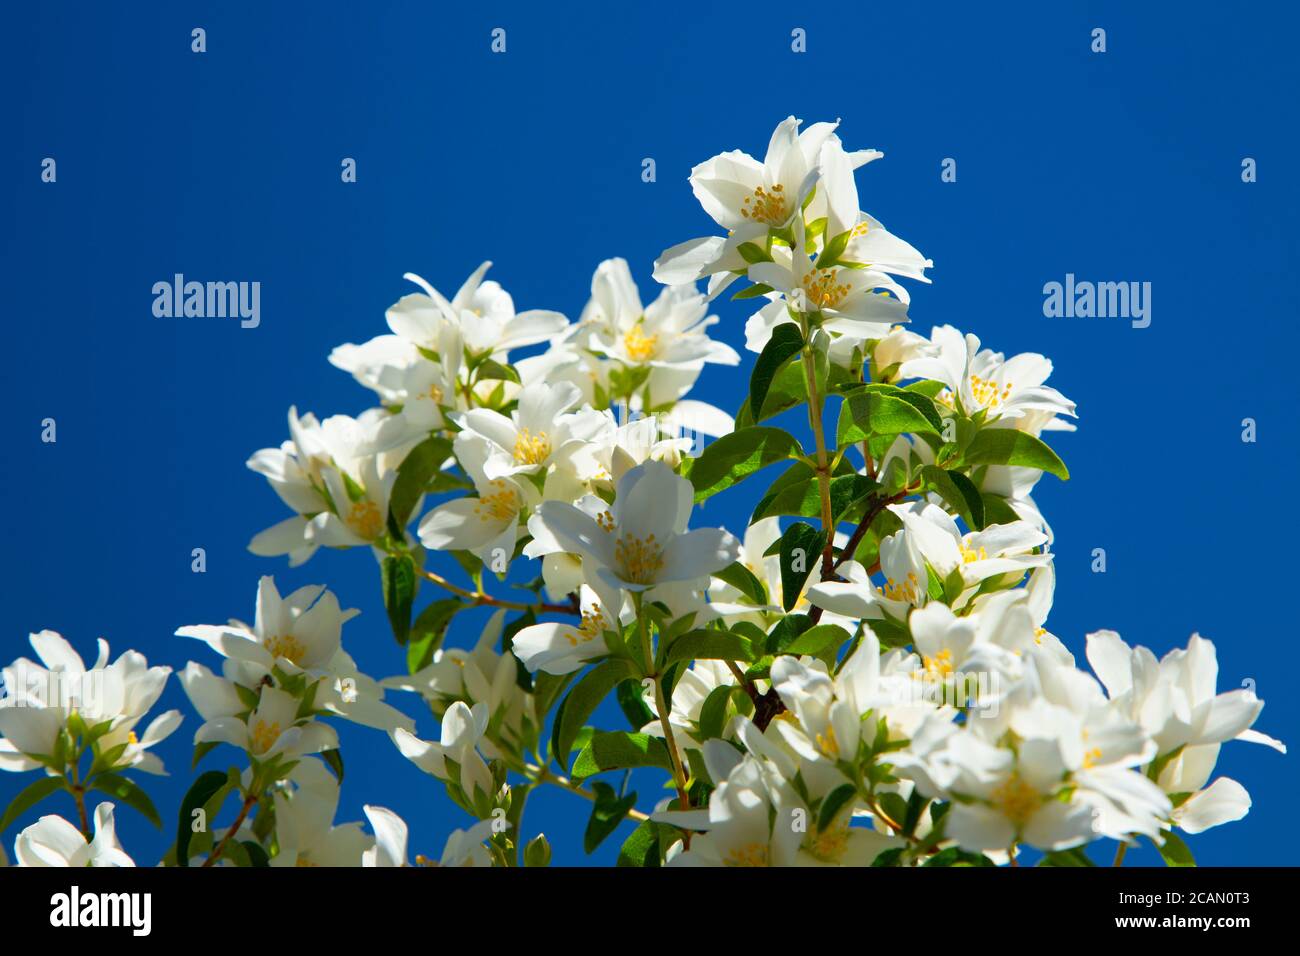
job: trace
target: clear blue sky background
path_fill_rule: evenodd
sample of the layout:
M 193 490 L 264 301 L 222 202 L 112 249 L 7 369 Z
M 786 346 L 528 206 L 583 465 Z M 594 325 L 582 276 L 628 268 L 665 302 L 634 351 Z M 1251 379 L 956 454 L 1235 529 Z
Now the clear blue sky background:
M 300 570 L 247 553 L 249 536 L 285 516 L 282 504 L 243 463 L 253 450 L 282 442 L 288 405 L 322 414 L 363 410 L 369 394 L 325 362 L 332 346 L 386 332 L 383 315 L 414 270 L 449 292 L 485 257 L 520 306 L 579 312 L 598 261 L 624 255 L 648 294 L 652 259 L 666 246 L 712 230 L 685 182 L 691 165 L 727 148 L 761 154 L 773 125 L 791 112 L 809 121 L 842 117 L 845 143 L 887 152 L 859 176 L 863 206 L 934 259 L 933 285 L 915 289 L 912 316 L 918 328 L 951 321 L 1004 351 L 1042 351 L 1057 363 L 1052 382 L 1079 404 L 1080 432 L 1056 440 L 1074 479 L 1044 481 L 1037 499 L 1055 527 L 1059 588 L 1051 627 L 1080 655 L 1086 631 L 1108 626 L 1162 654 L 1198 630 L 1218 644 L 1223 689 L 1250 678 L 1268 703 L 1258 726 L 1296 744 L 1297 700 L 1289 685 L 1300 655 L 1285 603 L 1294 556 L 1296 238 L 1295 11 L 1191 2 L 1163 12 L 1132 4 L 732 5 L 514 5 L 219 3 L 49 4 L 6 10 L 0 36 L 0 230 L 4 235 L 5 373 L 2 378 L 0 659 L 26 653 L 28 631 L 58 629 L 89 657 L 97 635 L 179 669 L 191 658 L 218 664 L 203 645 L 171 636 L 177 625 L 251 617 L 257 576 L 272 571 L 283 589 L 325 582 L 362 615 L 345 628 L 345 646 L 377 677 L 404 669 L 384 619 L 375 564 L 366 551 L 320 554 Z M 1218 770 L 1243 782 L 1257 801 L 1247 820 L 1190 840 L 1203 864 L 1290 862 L 1296 760 L 1250 744 L 1226 746 Z M 412 824 L 412 850 L 436 855 L 446 831 L 469 821 L 377 732 L 340 726 L 348 768 L 340 819 L 360 819 L 363 802 L 389 804 Z M 153 318 L 151 285 L 180 271 L 197 280 L 260 280 L 262 327 L 243 331 L 233 321 Z M 1043 318 L 1042 285 L 1070 272 L 1084 279 L 1153 282 L 1153 324 L 1139 331 L 1120 320 Z M 169 843 L 198 722 L 174 680 L 162 701 L 189 716 L 160 751 L 174 776 L 147 782 L 168 824 L 163 835 L 123 807 L 119 831 L 139 862 L 154 860 Z M 612 861 L 618 839 L 587 859 L 579 847 L 587 807 L 558 790 L 535 797 L 524 835 L 545 829 L 561 862 Z M 707 374 L 696 395 L 733 409 L 747 382 L 750 365 Z M 757 486 L 717 500 L 697 520 L 740 529 Z M 747 304 L 722 301 L 719 335 L 740 348 Z M 32 778 L 0 774 L 0 805 Z M 359 183 L 340 183 L 341 158 L 358 159 Z M 42 158 L 57 158 L 58 184 L 39 182 Z M 190 29 L 207 29 L 208 53 L 190 53 Z M 207 574 L 190 573 L 191 548 L 207 549 Z M 490 30 L 507 29 L 508 53 L 490 53 Z M 1107 29 L 1108 52 L 1089 52 L 1091 28 Z M 58 444 L 39 442 L 44 417 L 58 420 Z M 1258 443 L 1240 441 L 1242 418 L 1258 419 Z M 1108 573 L 1089 573 L 1095 547 L 1107 549 Z M 1241 182 L 1242 158 L 1258 160 L 1258 183 Z M 807 30 L 807 54 L 790 52 L 792 28 Z M 957 159 L 958 182 L 940 182 L 943 158 Z M 641 182 L 642 158 L 656 159 L 658 182 Z M 461 621 L 451 640 L 469 646 L 477 635 Z

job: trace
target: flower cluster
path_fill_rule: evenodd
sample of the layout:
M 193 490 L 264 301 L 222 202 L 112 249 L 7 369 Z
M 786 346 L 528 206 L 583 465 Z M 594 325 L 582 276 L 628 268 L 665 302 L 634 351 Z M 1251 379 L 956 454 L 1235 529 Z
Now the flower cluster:
M 588 853 L 630 819 L 618 858 L 623 865 L 1018 865 L 1027 850 L 1049 865 L 1088 864 L 1087 844 L 1115 840 L 1118 860 L 1141 837 L 1175 863 L 1191 858 L 1182 837 L 1243 817 L 1251 802 L 1241 783 L 1213 774 L 1220 746 L 1233 739 L 1286 748 L 1253 727 L 1263 705 L 1248 689 L 1218 693 L 1215 646 L 1199 636 L 1161 659 L 1105 630 L 1086 636 L 1086 670 L 1048 625 L 1055 584 L 1051 529 L 1031 495 L 1040 479 L 1069 473 L 1043 436 L 1074 430 L 1075 404 L 1047 383 L 1053 365 L 1040 354 L 1003 355 L 949 325 L 911 331 L 909 282 L 926 282 L 932 262 L 861 209 L 855 171 L 883 154 L 844 148 L 833 122 L 806 126 L 791 116 L 776 127 L 762 161 L 733 150 L 695 167 L 689 181 L 704 210 L 724 233 L 669 247 L 653 267 L 662 288 L 648 305 L 622 258 L 598 264 L 580 317 L 517 308 L 483 263 L 451 297 L 423 279 L 386 311 L 388 333 L 334 350 L 329 360 L 375 394 L 375 405 L 354 417 L 288 413 L 289 440 L 249 459 L 292 513 L 251 540 L 251 551 L 302 565 L 320 548 L 369 547 L 405 672 L 377 680 L 360 673 L 341 643 L 349 612 L 321 585 L 282 594 L 263 577 L 253 622 L 180 627 L 223 659 L 220 674 L 191 661 L 179 678 L 202 722 L 194 735 L 196 763 L 221 744 L 235 748 L 237 764 L 199 775 L 181 807 L 181 836 L 163 862 L 172 865 L 409 865 L 406 824 L 388 809 L 367 805 L 368 824 L 335 821 L 343 764 L 333 718 L 377 729 L 473 820 L 427 865 L 547 865 L 552 851 L 543 834 L 526 840 L 525 801 L 533 787 L 556 786 L 592 800 Z M 83 796 L 93 789 L 157 817 L 127 771 L 162 772 L 150 750 L 180 722 L 171 712 L 134 734 L 169 674 L 132 653 L 89 669 L 62 639 L 48 632 L 31 638 L 45 668 L 21 659 L 3 672 L 8 703 L 27 700 L 27 688 L 101 675 L 109 692 L 96 708 L 60 693 L 0 710 L 0 769 L 46 771 L 14 804 L 0 828 L 55 790 L 74 794 L 81 827 L 49 815 L 17 836 L 20 865 L 127 865 L 107 802 L 88 820 Z M 727 289 L 754 306 L 743 333 L 754 363 L 748 392 L 733 413 L 688 397 L 707 364 L 738 365 L 740 354 L 711 336 L 713 300 Z M 756 502 L 740 535 L 698 521 L 695 506 L 745 483 Z M 649 807 L 624 790 L 630 769 L 660 770 L 671 794 Z M 415 695 L 438 727 L 430 733 L 385 700 L 390 691 Z M 475 638 L 452 645 L 447 636 L 477 608 L 493 609 Z M 612 698 L 628 722 L 621 728 L 593 715 Z M 232 795 L 238 811 L 225 826 L 210 826 Z M 773 422 L 790 410 L 807 417 L 794 431 Z

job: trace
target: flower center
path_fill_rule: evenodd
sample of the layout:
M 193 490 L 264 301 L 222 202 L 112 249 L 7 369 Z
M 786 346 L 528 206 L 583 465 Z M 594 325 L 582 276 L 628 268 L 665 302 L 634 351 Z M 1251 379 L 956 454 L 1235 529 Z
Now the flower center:
M 485 522 L 489 520 L 505 521 L 515 516 L 518 511 L 518 490 L 508 486 L 503 480 L 498 479 L 489 484 L 498 490 L 481 497 L 473 512 L 479 516 L 481 521 Z
M 659 337 L 657 334 L 648 336 L 644 334 L 641 322 L 637 322 L 623 337 L 624 347 L 629 357 L 636 362 L 645 362 L 655 354 Z
M 850 835 L 850 828 L 847 820 L 841 823 L 833 823 L 810 840 L 807 845 L 808 852 L 818 859 L 827 862 L 838 862 L 846 850 Z
M 789 217 L 788 205 L 784 193 L 784 186 L 776 183 L 769 192 L 763 186 L 756 187 L 752 195 L 745 198 L 742 203 L 741 213 L 742 217 L 774 226 L 782 226 Z
M 836 283 L 836 270 L 825 269 L 813 271 L 803 277 L 801 284 L 806 296 L 815 309 L 834 308 L 842 302 L 850 290 L 850 285 L 843 283 Z
M 435 403 L 440 404 L 443 402 L 445 395 L 444 390 L 436 384 L 431 384 L 427 390 L 427 394 Z
M 1014 771 L 1005 781 L 992 791 L 990 798 L 992 805 L 1017 826 L 1021 826 L 1029 819 L 1042 803 L 1042 796 Z
M 1008 382 L 999 390 L 997 383 L 972 374 L 970 378 L 971 393 L 974 398 L 981 406 L 988 408 L 996 408 L 1007 400 L 1013 388 L 1013 384 Z
M 350 528 L 363 538 L 368 539 L 374 539 L 382 532 L 384 525 L 384 520 L 377 505 L 368 499 L 352 503 L 346 522 Z
M 728 850 L 724 858 L 724 865 L 731 867 L 764 867 L 769 866 L 769 850 L 767 845 L 755 842 L 740 847 L 736 847 Z
M 656 541 L 655 534 L 651 534 L 644 540 L 628 533 L 622 533 L 615 543 L 615 558 L 622 570 L 622 576 L 626 581 L 636 584 L 651 584 L 656 580 L 658 573 L 663 567 L 663 549 Z
M 961 556 L 964 564 L 987 559 L 986 549 L 982 546 L 977 550 L 968 548 L 963 545 L 961 548 Z
M 840 754 L 840 750 L 833 726 L 828 724 L 824 733 L 817 734 L 815 741 L 819 750 L 825 755 L 837 760 Z
M 883 590 L 886 598 L 890 600 L 916 604 L 917 598 L 918 579 L 915 572 L 909 572 L 906 581 L 900 583 L 891 578 L 887 579 Z
M 547 432 L 541 430 L 535 435 L 527 428 L 520 428 L 514 445 L 513 454 L 516 463 L 526 465 L 538 465 L 543 463 L 549 456 L 551 452 L 551 445 Z
M 266 643 L 266 648 L 274 657 L 286 659 L 296 665 L 300 664 L 306 653 L 306 648 L 296 637 L 290 634 L 271 637 Z
M 595 605 L 588 611 L 582 612 L 580 626 L 572 629 L 564 635 L 571 647 L 577 647 L 579 643 L 588 643 L 600 635 L 604 629 L 605 619 L 599 605 Z
M 276 723 L 268 723 L 258 718 L 250 734 L 253 752 L 257 754 L 262 754 L 269 750 L 275 743 L 280 735 L 280 725 Z
M 953 663 L 951 650 L 945 648 L 933 656 L 923 657 L 923 666 L 924 676 L 932 680 L 941 681 L 953 675 L 955 669 Z

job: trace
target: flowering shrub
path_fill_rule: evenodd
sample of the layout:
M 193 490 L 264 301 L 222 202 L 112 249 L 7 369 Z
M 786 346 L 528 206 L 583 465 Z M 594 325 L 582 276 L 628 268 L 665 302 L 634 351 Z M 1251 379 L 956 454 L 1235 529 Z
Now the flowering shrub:
M 792 116 L 775 129 L 763 160 L 732 150 L 695 167 L 689 181 L 721 233 L 670 247 L 654 265 L 662 290 L 646 305 L 623 259 L 601 262 L 579 321 L 545 310 L 520 311 L 483 265 L 449 298 L 423 279 L 386 312 L 390 333 L 335 349 L 329 360 L 375 393 L 379 404 L 356 417 L 288 413 L 289 439 L 250 458 L 292 514 L 251 539 L 252 552 L 302 565 L 320 548 L 370 548 L 407 673 L 378 680 L 361 673 L 343 647 L 349 612 L 321 585 L 281 595 L 270 576 L 260 580 L 252 622 L 184 626 L 176 634 L 208 645 L 178 676 L 199 717 L 194 763 L 224 744 L 240 754 L 236 767 L 200 773 L 184 799 L 167 865 L 400 865 L 435 862 L 408 851 L 406 824 L 387 808 L 366 806 L 367 824 L 334 821 L 344 767 L 333 720 L 371 726 L 442 787 L 470 819 L 447 839 L 440 865 L 546 865 L 551 848 L 523 822 L 531 788 L 558 785 L 594 803 L 584 842 L 589 852 L 629 817 L 637 823 L 618 854 L 623 865 L 1014 865 L 1028 846 L 1047 864 L 1084 865 L 1088 843 L 1149 838 L 1171 864 L 1191 861 L 1182 837 L 1243 817 L 1251 803 L 1241 783 L 1212 775 L 1220 746 L 1231 739 L 1285 747 L 1252 728 L 1263 705 L 1248 689 L 1217 694 L 1215 647 L 1198 636 L 1161 659 L 1105 630 L 1087 636 L 1087 672 L 1047 626 L 1054 584 L 1050 527 L 1031 496 L 1039 479 L 1069 474 L 1043 435 L 1074 430 L 1075 404 L 1046 383 L 1053 366 L 1043 355 L 998 353 L 948 325 L 911 332 L 907 282 L 925 282 L 930 260 L 860 209 L 854 171 L 882 154 L 844 149 L 831 123 L 801 127 Z M 21 658 L 3 670 L 0 769 L 41 772 L 0 818 L 0 831 L 44 799 L 70 793 L 78 819 L 48 815 L 16 836 L 18 865 L 132 865 L 113 832 L 116 803 L 161 822 L 137 775 L 163 772 L 151 749 L 181 723 L 173 710 L 135 732 L 171 674 L 130 651 L 111 663 L 106 643 L 91 668 L 54 632 L 31 636 L 40 665 Z M 740 355 L 711 337 L 710 300 L 739 283 L 733 298 L 755 303 L 744 333 L 754 359 L 749 392 L 733 415 L 687 396 L 708 363 L 737 365 Z M 694 506 L 743 481 L 756 500 L 744 536 L 691 524 Z M 655 768 L 671 786 L 653 807 L 614 785 L 631 768 Z M 386 697 L 419 694 L 442 727 L 430 741 Z M 459 612 L 487 605 L 497 610 L 478 638 L 451 644 Z M 621 704 L 629 729 L 588 724 L 607 697 Z M 519 564 L 533 568 L 522 585 L 506 581 Z

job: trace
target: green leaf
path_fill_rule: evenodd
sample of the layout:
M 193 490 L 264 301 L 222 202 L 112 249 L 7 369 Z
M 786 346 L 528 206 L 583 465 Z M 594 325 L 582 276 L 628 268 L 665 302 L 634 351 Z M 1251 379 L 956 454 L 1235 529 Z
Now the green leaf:
M 811 476 L 783 488 L 774 495 L 766 496 L 757 506 L 751 522 L 767 517 L 782 516 L 821 517 L 821 505 L 820 482 L 815 473 L 800 462 L 795 466 L 809 472 Z M 831 511 L 836 523 L 855 504 L 861 501 L 879 487 L 878 483 L 866 476 L 853 473 L 831 478 L 830 485 Z
M 595 782 L 590 786 L 595 794 L 592 811 L 584 835 L 584 849 L 589 855 L 613 832 L 626 817 L 629 811 L 635 807 L 637 796 L 636 791 L 620 797 L 614 788 L 603 782 Z
M 0 834 L 6 829 L 20 816 L 48 796 L 65 789 L 65 778 L 47 776 L 33 782 L 20 791 L 9 804 L 0 820 Z
M 922 866 L 927 867 L 992 867 L 996 865 L 984 855 L 964 851 L 952 846 L 929 858 Z
M 743 564 L 736 562 L 719 572 L 715 572 L 712 576 L 735 588 L 756 605 L 765 605 L 769 601 L 765 585 Z
M 206 772 L 198 777 L 191 786 L 182 801 L 179 813 L 175 856 L 177 866 L 189 867 L 189 847 L 193 834 L 192 823 L 194 811 L 205 807 L 211 799 L 224 790 L 229 784 L 229 777 L 227 773 L 215 770 Z
M 412 605 L 416 588 L 416 576 L 414 563 L 409 555 L 384 557 L 381 567 L 381 581 L 385 606 L 393 633 L 399 645 L 405 645 L 409 635 Z
M 851 803 L 858 795 L 857 787 L 850 783 L 845 783 L 832 790 L 823 800 L 818 811 L 817 828 L 819 832 L 825 831 L 835 819 L 844 807 Z
M 148 821 L 158 828 L 162 829 L 162 821 L 151 799 L 139 785 L 132 781 L 115 773 L 107 772 L 100 774 L 93 778 L 91 789 L 104 793 L 140 812 Z
M 747 693 L 739 685 L 725 684 L 714 688 L 710 693 L 701 707 L 698 725 L 703 738 L 721 738 L 727 726 L 737 714 L 753 714 L 753 705 Z
M 408 672 L 412 674 L 426 666 L 431 662 L 434 653 L 442 643 L 452 618 L 458 612 L 467 606 L 459 599 L 452 597 L 434 601 L 423 610 L 412 625 L 408 636 L 407 653 Z
M 617 867 L 660 867 L 662 854 L 660 837 L 661 829 L 659 825 L 647 820 L 642 822 L 638 826 L 623 844 L 616 863 Z
M 319 755 L 325 762 L 329 768 L 334 774 L 340 784 L 343 782 L 345 770 L 343 758 L 339 749 L 335 748 L 321 751 Z
M 791 614 L 780 620 L 764 638 L 765 642 L 765 649 L 768 655 L 775 655 L 783 653 L 797 638 L 812 627 L 811 619 L 806 614 Z
M 500 363 L 490 358 L 481 361 L 474 369 L 478 380 L 494 380 L 507 381 L 520 385 L 520 378 L 518 373 L 512 366 Z
M 779 369 L 768 388 L 761 413 L 757 415 L 753 414 L 748 397 L 736 415 L 737 428 L 749 427 L 805 402 L 807 398 L 807 377 L 804 366 L 804 358 L 800 356 Z M 815 363 L 818 391 L 818 395 L 825 395 L 829 371 L 825 371 Z
M 1162 858 L 1168 867 L 1193 867 L 1197 865 L 1191 850 L 1181 838 L 1172 830 L 1164 831 L 1164 843 L 1157 847 Z
M 981 497 L 984 507 L 985 526 L 996 524 L 1005 524 L 1017 521 L 1021 518 L 1010 505 L 1006 499 L 998 495 L 990 493 L 982 493 Z
M 803 632 L 781 649 L 780 653 L 798 656 L 806 655 L 816 657 L 821 655 L 833 648 L 838 648 L 848 637 L 844 629 L 832 624 L 815 625 Z
M 404 530 L 420 497 L 424 492 L 427 485 L 451 452 L 451 442 L 441 437 L 431 437 L 412 448 L 398 468 L 389 503 L 390 530 L 395 538 L 402 539 Z
M 925 465 L 922 470 L 923 477 L 948 505 L 964 519 L 971 530 L 982 530 L 985 526 L 985 512 L 983 499 L 979 491 L 967 476 L 957 471 L 946 471 L 933 465 Z
M 554 757 L 562 767 L 567 766 L 568 756 L 579 731 L 603 699 L 622 681 L 630 676 L 630 667 L 627 661 L 619 659 L 605 661 L 588 671 L 561 702 L 555 716 L 552 731 L 552 749 Z
M 643 694 L 643 686 L 637 678 L 630 678 L 618 683 L 616 690 L 616 697 L 619 705 L 633 730 L 638 730 L 655 720 L 655 715 L 646 703 Z
M 895 847 L 883 851 L 876 856 L 871 864 L 871 867 L 889 867 L 899 865 L 906 848 L 901 847 Z
M 1093 867 L 1097 865 L 1088 857 L 1081 846 L 1066 850 L 1049 852 L 1038 862 L 1037 867 Z
M 259 844 L 251 840 L 245 840 L 240 842 L 247 854 L 250 867 L 270 867 L 269 857 L 263 847 Z
M 603 771 L 641 767 L 656 767 L 667 770 L 672 770 L 672 763 L 666 747 L 660 738 L 638 733 L 597 731 L 580 752 L 572 768 L 573 777 L 586 778 Z
M 755 421 L 759 420 L 770 387 L 777 374 L 798 354 L 805 344 L 800 328 L 792 323 L 781 323 L 773 329 L 772 336 L 758 357 L 751 375 L 749 403 L 751 415 Z
M 741 481 L 762 468 L 788 458 L 801 449 L 793 436 L 781 429 L 755 426 L 730 433 L 709 444 L 697 458 L 687 460 L 689 467 L 687 475 L 695 490 L 694 501 L 698 503 Z
M 825 541 L 825 533 L 804 522 L 796 522 L 789 527 L 778 541 L 782 587 L 782 605 L 786 611 L 791 610 L 798 601 L 806 581 L 819 560 Z
M 672 643 L 663 662 L 665 668 L 677 662 L 701 659 L 747 661 L 753 660 L 756 656 L 750 642 L 742 636 L 727 631 L 714 629 L 698 629 L 689 632 Z
M 926 397 L 896 389 L 891 392 L 880 391 L 877 387 L 869 386 L 864 390 L 848 394 L 842 402 L 836 429 L 837 446 L 842 447 L 862 441 L 874 435 L 895 435 L 904 433 L 923 434 L 940 434 L 941 424 L 936 424 L 938 416 L 928 417 L 916 403 L 929 401 Z
M 982 428 L 974 437 L 965 451 L 964 458 L 967 464 L 983 464 L 1010 465 L 1033 468 L 1048 472 L 1066 481 L 1069 477 L 1068 469 L 1052 449 L 1039 439 L 1025 432 L 1012 428 Z

